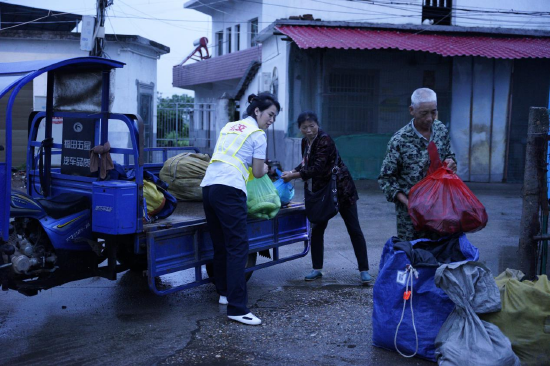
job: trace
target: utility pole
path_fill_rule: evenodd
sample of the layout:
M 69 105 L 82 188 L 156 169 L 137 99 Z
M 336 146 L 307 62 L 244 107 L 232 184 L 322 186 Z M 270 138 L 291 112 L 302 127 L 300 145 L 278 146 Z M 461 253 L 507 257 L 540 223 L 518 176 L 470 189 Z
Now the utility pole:
M 104 47 L 105 43 L 104 39 L 105 35 L 105 30 L 104 26 L 106 9 L 113 4 L 113 0 L 97 0 L 96 7 L 96 19 L 94 48 L 90 52 L 90 56 L 104 57 Z
M 547 200 L 547 197 L 542 197 L 541 192 L 547 192 L 541 185 L 546 181 L 543 176 L 546 172 L 546 159 L 548 139 L 549 121 L 548 109 L 544 108 L 530 107 L 527 135 L 526 156 L 523 189 L 523 203 L 522 214 L 520 224 L 520 235 L 518 252 L 519 260 L 519 269 L 526 275 L 526 279 L 532 280 L 536 278 L 538 246 L 538 241 L 534 238 L 540 233 L 540 226 L 539 213 L 541 206 L 542 200 Z

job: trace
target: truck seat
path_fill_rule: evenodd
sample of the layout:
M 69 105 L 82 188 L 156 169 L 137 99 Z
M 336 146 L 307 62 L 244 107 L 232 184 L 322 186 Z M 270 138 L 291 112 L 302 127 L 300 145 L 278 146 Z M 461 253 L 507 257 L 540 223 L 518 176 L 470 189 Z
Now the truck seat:
M 55 219 L 59 219 L 84 210 L 91 208 L 90 200 L 88 197 L 74 193 L 63 193 L 52 198 L 44 199 L 39 199 L 38 201 L 48 215 Z

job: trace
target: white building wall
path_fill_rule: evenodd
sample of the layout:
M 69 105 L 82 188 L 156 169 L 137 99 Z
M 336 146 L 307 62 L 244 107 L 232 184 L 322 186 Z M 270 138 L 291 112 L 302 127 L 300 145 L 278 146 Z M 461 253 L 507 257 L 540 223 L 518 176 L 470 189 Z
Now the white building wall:
M 124 68 L 115 70 L 115 97 L 111 112 L 137 114 L 138 98 L 136 81 L 153 85 L 153 131 L 156 131 L 156 90 L 157 60 L 156 53 L 141 46 L 132 44 L 108 42 L 105 51 L 111 58 L 125 63 Z M 80 41 L 64 40 L 26 39 L 25 38 L 9 39 L 0 39 L 0 54 L 2 62 L 11 62 L 53 59 L 63 59 L 88 56 L 88 52 L 80 50 Z M 125 125 L 120 122 L 110 123 L 109 139 L 113 147 L 130 147 L 129 132 Z M 34 98 L 34 110 L 45 110 L 47 75 L 43 74 L 34 80 L 33 86 Z M 61 140 L 62 132 L 62 124 L 53 124 L 53 135 L 56 142 Z
M 215 102 L 222 97 L 224 93 L 233 93 L 240 79 L 233 79 L 221 82 L 215 83 L 206 83 L 195 87 L 195 103 L 210 103 Z
M 280 37 L 271 37 L 262 44 L 262 64 L 258 72 L 248 86 L 240 100 L 240 107 L 241 115 L 244 115 L 249 104 L 247 100 L 248 96 L 253 93 L 256 94 L 263 92 L 272 92 L 273 77 L 275 70 L 278 77 L 278 90 L 277 97 L 281 107 L 281 111 L 277 117 L 275 122 L 267 133 L 268 141 L 268 149 L 267 154 L 270 159 L 284 159 L 285 149 L 283 143 L 283 139 L 288 128 L 288 123 L 292 123 L 289 119 L 288 94 L 287 90 L 288 76 L 288 58 L 289 46 L 288 42 L 282 41 Z
M 215 6 L 222 11 L 212 13 L 212 33 L 209 38 L 211 49 L 211 54 L 215 57 L 218 55 L 216 47 L 217 47 L 216 33 L 220 32 L 224 32 L 224 54 L 227 54 L 227 28 L 231 26 L 233 39 L 231 52 L 235 52 L 235 25 L 240 23 L 240 51 L 250 47 L 250 19 L 258 18 L 260 32 L 267 24 L 261 19 L 262 5 L 258 3 L 248 2 L 232 2 L 229 6 L 225 7 L 221 4 Z
M 156 53 L 142 46 L 131 44 L 108 42 L 105 51 L 110 57 L 126 64 L 123 68 L 115 70 L 115 97 L 111 112 L 120 113 L 130 113 L 134 114 L 139 113 L 138 108 L 138 82 L 142 84 L 149 85 L 153 87 L 152 95 L 153 99 L 152 109 L 153 111 L 151 132 L 156 136 L 157 124 L 156 104 L 157 78 L 157 60 Z M 130 147 L 131 143 L 128 129 L 125 124 L 120 121 L 112 121 L 109 125 L 109 139 L 112 146 L 121 147 Z

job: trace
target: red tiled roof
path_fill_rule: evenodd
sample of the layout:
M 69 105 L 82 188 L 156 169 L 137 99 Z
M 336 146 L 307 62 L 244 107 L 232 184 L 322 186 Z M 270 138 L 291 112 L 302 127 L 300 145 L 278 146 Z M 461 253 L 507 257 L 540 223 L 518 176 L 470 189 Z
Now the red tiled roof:
M 173 87 L 187 88 L 206 83 L 235 79 L 240 79 L 246 72 L 251 63 L 255 61 L 261 61 L 261 46 L 257 46 L 248 49 L 201 61 L 192 64 L 180 66 L 178 65 L 173 67 Z
M 295 26 L 282 25 L 275 27 L 281 32 L 290 37 L 302 49 L 313 48 L 362 49 L 395 49 L 411 51 L 421 51 L 435 53 L 444 56 L 474 56 L 505 59 L 536 58 L 550 58 L 550 37 L 501 37 L 473 35 L 433 34 L 414 33 L 399 31 L 379 30 L 348 27 Z

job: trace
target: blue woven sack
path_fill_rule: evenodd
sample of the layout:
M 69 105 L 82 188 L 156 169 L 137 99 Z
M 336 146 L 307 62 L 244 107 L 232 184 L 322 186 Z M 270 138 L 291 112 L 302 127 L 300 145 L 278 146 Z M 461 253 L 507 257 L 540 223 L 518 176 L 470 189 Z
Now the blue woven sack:
M 394 244 L 399 240 L 394 237 L 388 240 L 384 247 L 380 263 L 379 272 L 373 291 L 373 345 L 400 353 L 409 356 L 413 355 L 430 360 L 435 362 L 435 340 L 442 325 L 455 306 L 445 293 L 435 285 L 434 278 L 438 264 L 430 266 L 417 265 L 411 269 L 411 261 L 405 251 L 394 249 Z M 460 234 L 456 243 L 457 248 L 467 260 L 477 261 L 479 257 L 478 249 L 469 242 L 465 234 Z M 413 248 L 430 244 L 436 247 L 449 238 L 443 238 L 437 241 L 432 241 L 428 239 L 420 239 L 411 242 Z M 412 281 L 413 287 L 409 299 L 405 301 L 407 286 Z

